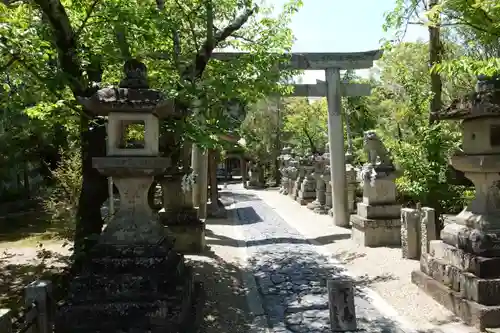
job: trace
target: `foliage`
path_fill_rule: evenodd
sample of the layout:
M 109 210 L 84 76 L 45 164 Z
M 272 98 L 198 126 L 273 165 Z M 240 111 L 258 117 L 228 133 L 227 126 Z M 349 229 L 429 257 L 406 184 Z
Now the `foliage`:
M 307 151 L 314 152 L 323 152 L 328 140 L 328 133 L 327 118 L 328 112 L 326 100 L 325 98 L 315 101 L 310 102 L 305 96 L 300 98 L 290 98 L 285 101 L 285 109 L 284 130 L 288 133 L 289 141 L 295 148 L 298 153 L 303 153 Z
M 53 228 L 58 231 L 60 237 L 66 240 L 72 239 L 75 228 L 75 224 L 77 215 L 78 202 L 82 180 L 80 149 L 72 149 L 61 153 L 63 157 L 61 162 L 57 168 L 52 172 L 55 183 L 52 187 L 48 188 L 46 193 L 42 197 L 44 209 L 50 219 Z

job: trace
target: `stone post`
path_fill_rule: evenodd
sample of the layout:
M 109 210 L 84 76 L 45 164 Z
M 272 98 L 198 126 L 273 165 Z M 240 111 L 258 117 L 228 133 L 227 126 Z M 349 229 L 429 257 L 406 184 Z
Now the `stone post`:
M 329 307 L 331 332 L 338 332 L 357 331 L 357 325 L 355 309 L 353 284 L 351 280 L 346 280 L 337 279 L 333 280 L 327 280 L 327 286 Z
M 419 259 L 421 246 L 419 229 L 420 225 L 420 209 L 403 208 L 401 211 L 401 241 L 402 257 L 408 259 Z
M 429 245 L 431 241 L 438 239 L 437 234 L 437 221 L 435 211 L 433 208 L 423 207 L 420 213 L 420 224 L 421 246 L 421 253 L 425 254 L 429 253 Z

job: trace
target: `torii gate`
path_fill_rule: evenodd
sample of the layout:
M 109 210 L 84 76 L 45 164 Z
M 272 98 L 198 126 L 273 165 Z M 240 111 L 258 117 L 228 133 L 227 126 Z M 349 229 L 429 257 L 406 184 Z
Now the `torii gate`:
M 293 96 L 318 97 L 327 97 L 328 107 L 328 129 L 330 157 L 330 163 L 332 190 L 332 210 L 334 223 L 338 226 L 347 227 L 349 223 L 349 216 L 347 204 L 347 189 L 345 167 L 344 140 L 343 131 L 343 121 L 341 107 L 341 96 L 364 96 L 370 94 L 370 86 L 365 84 L 358 84 L 342 83 L 340 76 L 340 71 L 350 69 L 365 69 L 373 67 L 373 62 L 382 56 L 382 50 L 373 50 L 373 51 L 349 53 L 292 53 L 290 61 L 284 66 L 292 69 L 305 70 L 325 70 L 326 82 L 322 81 L 318 82 L 314 85 L 295 85 Z M 212 59 L 227 61 L 240 57 L 246 53 L 213 53 Z

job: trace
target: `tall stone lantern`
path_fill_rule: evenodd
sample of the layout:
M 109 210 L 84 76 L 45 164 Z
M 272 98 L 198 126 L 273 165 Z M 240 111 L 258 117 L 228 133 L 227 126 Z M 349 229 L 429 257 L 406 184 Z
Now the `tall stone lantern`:
M 421 270 L 412 272 L 412 281 L 418 285 L 467 323 L 481 329 L 495 327 L 500 327 L 500 79 L 481 77 L 475 92 L 468 97 L 454 102 L 450 107 L 436 114 L 439 119 L 454 120 L 462 120 L 462 150 L 456 152 L 451 158 L 451 165 L 456 169 L 464 172 L 466 177 L 475 184 L 475 196 L 471 203 L 449 224 L 441 232 L 441 240 L 430 241 L 429 252 L 421 255 Z
M 104 88 L 89 98 L 79 98 L 80 103 L 89 111 L 108 118 L 108 133 L 107 156 L 93 159 L 93 166 L 105 175 L 112 176 L 120 194 L 120 208 L 101 235 L 99 240 L 83 263 L 83 267 L 71 283 L 69 297 L 65 305 L 57 312 L 55 332 L 65 333 L 84 332 L 188 332 L 195 326 L 196 311 L 200 311 L 198 298 L 201 293 L 201 284 L 195 283 L 190 268 L 185 266 L 183 256 L 173 251 L 173 241 L 166 236 L 165 230 L 148 204 L 147 193 L 155 175 L 163 173 L 170 164 L 170 158 L 159 156 L 159 117 L 172 117 L 176 115 L 171 102 L 164 100 L 160 92 L 148 88 L 146 65 L 136 60 L 129 60 L 124 65 L 125 78 L 118 88 Z M 127 143 L 124 136 L 126 127 L 141 122 L 144 128 L 144 142 Z

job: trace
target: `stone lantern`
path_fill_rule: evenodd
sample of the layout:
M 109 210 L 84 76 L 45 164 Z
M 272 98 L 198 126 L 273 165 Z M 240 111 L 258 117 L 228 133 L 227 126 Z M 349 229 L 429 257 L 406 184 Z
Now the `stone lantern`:
M 107 156 L 93 159 L 93 166 L 102 173 L 112 177 L 120 193 L 120 208 L 105 228 L 98 241 L 82 264 L 82 269 L 71 283 L 69 298 L 57 314 L 55 332 L 145 332 L 149 331 L 182 332 L 190 331 L 195 324 L 196 312 L 200 311 L 198 297 L 201 292 L 201 284 L 195 283 L 190 269 L 184 265 L 184 257 L 173 250 L 173 240 L 166 236 L 164 227 L 160 224 L 156 215 L 148 205 L 147 194 L 155 175 L 164 173 L 170 163 L 169 157 L 159 157 L 158 139 L 159 135 L 159 118 L 176 116 L 172 103 L 164 100 L 160 92 L 149 89 L 145 65 L 137 60 L 129 60 L 124 65 L 125 78 L 118 88 L 104 88 L 89 98 L 79 98 L 80 102 L 88 111 L 100 116 L 108 116 L 108 133 Z M 144 142 L 127 143 L 125 139 L 125 127 L 139 123 L 143 124 Z
M 439 302 L 467 323 L 481 329 L 500 326 L 500 141 L 500 79 L 481 77 L 474 94 L 454 102 L 451 106 L 435 115 L 438 119 L 455 120 L 462 120 L 462 150 L 455 153 L 451 158 L 450 164 L 456 169 L 464 172 L 465 176 L 473 182 L 475 187 L 475 196 L 470 205 L 454 218 L 453 223 L 447 224 L 441 232 L 441 240 L 432 240 L 429 245 L 429 253 L 422 254 L 421 263 L 421 270 L 412 272 L 412 281 L 429 293 Z

